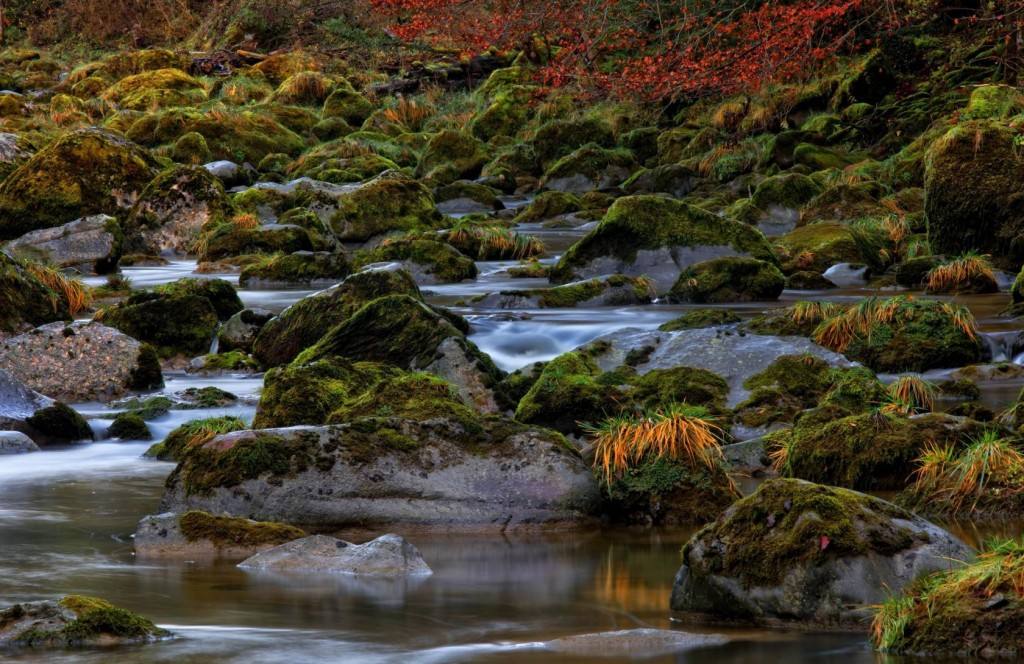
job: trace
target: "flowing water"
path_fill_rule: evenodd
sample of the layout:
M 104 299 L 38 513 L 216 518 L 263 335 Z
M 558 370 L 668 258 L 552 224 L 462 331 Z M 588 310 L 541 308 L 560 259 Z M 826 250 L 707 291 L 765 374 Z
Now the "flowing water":
M 19 653 L 4 662 L 234 662 L 250 664 L 285 662 L 575 662 L 594 660 L 547 651 L 543 643 L 563 636 L 643 627 L 672 628 L 666 608 L 681 548 L 691 532 L 683 530 L 611 530 L 508 534 L 403 533 L 418 547 L 435 572 L 431 577 L 398 581 L 344 577 L 277 577 L 242 571 L 231 564 L 206 561 L 138 560 L 130 538 L 138 519 L 157 510 L 164 480 L 174 465 L 142 458 L 149 442 L 101 442 L 4 458 L 0 464 L 0 605 L 73 593 L 96 595 L 144 614 L 179 636 L 155 646 L 57 654 Z M 544 287 L 544 280 L 508 278 L 509 262 L 483 262 L 476 282 L 426 287 L 427 299 L 465 314 L 473 326 L 472 339 L 506 371 L 549 358 L 626 326 L 653 329 L 689 307 L 667 305 L 561 310 L 486 311 L 466 304 L 473 296 L 498 290 Z M 820 662 L 841 658 L 846 664 L 901 661 L 873 653 L 861 635 L 816 635 L 777 631 L 715 629 L 731 638 L 730 643 L 644 661 L 702 663 Z M 205 378 L 169 372 L 162 393 L 173 394 L 187 388 L 214 385 L 240 396 L 239 405 L 209 410 L 173 411 L 149 424 L 157 441 L 186 420 L 229 414 L 251 421 L 261 382 L 258 377 Z M 996 316 L 1008 299 L 1003 295 L 958 298 L 974 311 L 997 359 L 1013 360 L 1016 332 Z M 163 266 L 125 268 L 134 288 L 150 287 L 193 274 L 195 263 L 180 260 Z M 279 311 L 312 290 L 240 290 L 245 304 Z M 984 399 L 995 409 L 1010 403 L 1024 383 L 1020 378 L 982 382 Z M 854 300 L 875 293 L 847 288 L 815 294 L 786 292 L 781 305 L 800 299 Z M 101 435 L 110 424 L 112 410 L 103 404 L 75 404 Z M 553 252 L 564 251 L 583 231 L 544 231 L 542 235 Z M 988 533 L 968 524 L 956 524 L 954 530 L 974 543 Z M 752 316 L 766 308 L 763 304 L 730 307 L 742 316 Z M 374 533 L 357 533 L 352 539 L 368 540 Z M 233 275 L 198 275 L 225 278 L 237 283 Z M 949 372 L 937 372 L 929 378 L 945 378 Z

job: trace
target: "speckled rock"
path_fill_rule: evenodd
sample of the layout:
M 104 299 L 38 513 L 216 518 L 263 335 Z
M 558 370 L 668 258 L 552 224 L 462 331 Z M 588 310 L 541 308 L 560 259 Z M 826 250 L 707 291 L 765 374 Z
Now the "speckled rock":
M 416 547 L 398 535 L 386 534 L 364 544 L 358 545 L 324 535 L 316 535 L 293 541 L 256 554 L 239 564 L 242 569 L 286 572 L 324 572 L 374 576 L 421 576 L 433 573 Z
M 16 431 L 0 431 L 0 456 L 4 455 L 19 454 L 31 452 L 40 450 L 37 444 L 30 438 L 22 432 Z
M 84 272 L 93 272 L 97 274 L 105 274 L 114 270 L 120 257 L 122 237 L 117 221 L 112 217 L 101 214 L 81 218 L 59 227 L 40 229 L 26 234 L 8 243 L 5 248 L 13 255 L 38 260 L 62 268 L 76 268 Z
M 31 437 L 34 431 L 27 421 L 36 411 L 54 405 L 53 400 L 30 389 L 9 372 L 0 368 L 0 430 L 21 432 L 27 434 Z
M 162 385 L 158 361 L 154 353 L 138 341 L 115 329 L 93 322 L 78 322 L 67 324 L 58 322 L 45 325 L 26 333 L 0 342 L 0 364 L 13 376 L 32 389 L 56 399 L 70 402 L 114 399 L 132 390 L 148 389 Z

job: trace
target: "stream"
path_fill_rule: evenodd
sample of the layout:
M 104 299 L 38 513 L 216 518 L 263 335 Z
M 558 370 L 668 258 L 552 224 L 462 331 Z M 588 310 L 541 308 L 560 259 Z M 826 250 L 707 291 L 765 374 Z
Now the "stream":
M 299 581 L 243 571 L 227 563 L 141 560 L 134 557 L 131 536 L 140 517 L 157 511 L 164 480 L 175 465 L 142 458 L 150 442 L 100 442 L 4 458 L 0 466 L 0 606 L 75 593 L 99 596 L 141 613 L 179 636 L 165 643 L 110 652 L 16 653 L 5 662 L 224 662 L 253 664 L 277 662 L 581 662 L 594 660 L 546 651 L 544 642 L 569 635 L 643 627 L 670 628 L 668 601 L 682 546 L 693 531 L 678 529 L 617 529 L 505 535 L 399 531 L 417 546 L 435 573 L 422 579 L 384 580 L 318 576 Z M 472 340 L 505 371 L 550 358 L 612 331 L 628 327 L 652 329 L 692 307 L 659 304 L 626 308 L 495 311 L 466 305 L 473 296 L 498 290 L 544 287 L 544 279 L 511 279 L 504 271 L 513 262 L 482 262 L 475 282 L 423 287 L 427 299 L 464 314 L 473 326 Z M 781 631 L 706 629 L 687 625 L 681 629 L 728 634 L 731 643 L 644 661 L 700 663 L 820 662 L 841 660 L 848 664 L 913 661 L 874 654 L 863 635 L 815 635 Z M 187 420 L 230 414 L 251 421 L 262 382 L 258 377 L 199 377 L 173 371 L 160 393 L 172 394 L 191 387 L 216 386 L 242 397 L 236 407 L 171 412 L 150 423 L 156 442 Z M 1004 294 L 955 298 L 972 309 L 997 358 L 1012 360 L 1014 332 L 997 315 L 1008 299 Z M 124 268 L 134 288 L 146 288 L 192 275 L 196 263 L 182 260 L 158 267 Z M 780 303 L 730 306 L 744 317 L 801 299 L 854 300 L 876 292 L 846 288 L 814 294 L 786 292 Z M 244 304 L 279 311 L 314 290 L 239 290 Z M 1024 384 L 1021 379 L 981 382 L 984 401 L 994 409 L 1007 406 Z M 74 404 L 101 434 L 113 418 L 107 405 Z M 582 235 L 582 230 L 540 233 L 556 254 Z M 953 530 L 974 544 L 990 532 L 960 523 Z M 198 275 L 225 278 L 237 285 L 236 275 Z M 933 380 L 949 376 L 936 371 Z

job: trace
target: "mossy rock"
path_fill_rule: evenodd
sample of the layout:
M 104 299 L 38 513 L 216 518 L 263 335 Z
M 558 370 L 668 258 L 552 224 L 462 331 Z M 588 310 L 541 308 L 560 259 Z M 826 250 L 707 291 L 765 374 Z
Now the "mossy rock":
M 1024 112 L 1024 95 L 1015 87 L 1007 85 L 996 84 L 992 85 L 982 85 L 972 89 L 967 107 L 961 115 L 963 120 L 983 120 L 990 119 L 999 120 L 1011 118 Z
M 224 416 L 189 421 L 172 430 L 163 441 L 154 445 L 146 452 L 146 456 L 162 460 L 181 461 L 189 447 L 205 443 L 214 436 L 247 429 L 246 423 L 237 417 Z
M 13 239 L 30 231 L 62 225 L 74 219 L 98 213 L 116 213 L 129 207 L 157 173 L 159 164 L 146 151 L 124 139 L 102 130 L 84 129 L 68 134 L 56 140 L 19 167 L 0 184 L 0 240 Z
M 99 598 L 76 595 L 68 595 L 56 602 L 38 602 L 18 604 L 0 611 L 0 623 L 5 629 L 5 643 L 16 648 L 43 649 L 61 649 L 150 643 L 170 637 L 171 633 L 154 625 L 151 621 Z
M 170 251 L 186 254 L 191 250 L 203 227 L 224 222 L 233 209 L 221 181 L 204 168 L 196 166 L 175 166 L 161 172 L 145 187 L 124 223 L 124 229 L 130 248 L 137 252 L 158 254 Z
M 594 144 L 587 144 L 554 162 L 545 172 L 542 186 L 548 189 L 576 193 L 582 193 L 614 187 L 624 182 L 636 168 L 636 162 L 631 152 L 622 148 L 604 148 Z
M 628 392 L 629 397 L 640 407 L 655 409 L 683 403 L 704 408 L 715 417 L 720 417 L 727 413 L 726 401 L 729 391 L 728 385 L 723 378 L 705 369 L 681 366 L 668 369 L 656 369 L 628 379 L 631 388 Z M 607 374 L 601 380 L 608 382 Z
M 345 321 L 368 302 L 387 295 L 402 294 L 421 299 L 419 290 L 415 282 L 406 271 L 370 270 L 351 275 L 339 285 L 299 300 L 265 325 L 257 336 L 253 346 L 253 354 L 266 366 L 277 366 L 289 363 L 304 350 L 317 342 L 333 327 Z
M 51 322 L 70 319 L 67 302 L 57 293 L 52 291 L 21 264 L 4 253 L 0 251 L 0 336 L 19 334 L 28 328 L 32 328 Z
M 372 103 L 364 96 L 349 88 L 341 87 L 332 92 L 324 102 L 321 114 L 323 118 L 340 118 L 350 125 L 359 127 L 368 118 L 375 109 Z
M 92 430 L 84 418 L 76 411 L 62 402 L 57 402 L 52 405 L 38 410 L 26 419 L 26 423 L 34 430 L 48 439 L 69 442 L 92 440 L 94 435 Z
M 919 575 L 951 567 L 950 559 L 972 555 L 969 548 L 941 529 L 888 502 L 850 490 L 790 479 L 776 479 L 763 482 L 756 491 L 733 504 L 714 522 L 695 534 L 683 549 L 683 564 L 677 575 L 670 603 L 676 617 L 726 623 L 748 623 L 822 630 L 866 630 L 872 613 L 864 607 L 880 602 L 895 589 L 911 583 Z
M 219 323 L 217 312 L 210 300 L 203 296 L 191 294 L 180 294 L 172 295 L 143 291 L 134 293 L 126 300 L 112 308 L 103 311 L 102 322 L 154 347 L 160 357 L 166 358 L 181 354 L 192 356 L 203 354 L 208 351 Z
M 239 282 L 242 287 L 250 287 L 254 284 L 310 284 L 316 282 L 328 281 L 336 282 L 348 276 L 352 271 L 352 266 L 345 253 L 335 252 L 314 252 L 302 251 L 289 254 L 276 254 L 246 265 L 240 273 Z
M 724 309 L 697 309 L 683 314 L 678 317 L 659 326 L 658 330 L 667 332 L 734 324 L 740 322 L 741 318 L 731 311 Z
M 475 262 L 447 243 L 423 237 L 412 237 L 387 240 L 375 248 L 360 251 L 353 257 L 356 270 L 375 263 L 400 262 L 421 284 L 453 283 L 476 278 L 477 270 Z
M 338 200 L 337 210 L 331 217 L 329 222 L 336 236 L 342 241 L 365 241 L 377 236 L 398 231 L 419 231 L 439 229 L 444 225 L 443 218 L 437 210 L 431 193 L 424 185 L 407 176 L 395 171 L 388 171 L 363 184 L 354 191 Z
M 819 424 L 798 424 L 794 429 L 773 434 L 770 446 L 782 446 L 787 450 L 785 472 L 789 476 L 827 484 L 865 490 L 899 490 L 905 488 L 912 479 L 917 460 L 928 446 L 948 444 L 961 448 L 969 436 L 981 434 L 982 425 L 969 421 L 963 422 L 940 414 L 909 417 L 869 412 Z
M 771 215 L 776 209 L 791 210 L 798 210 L 816 196 L 822 192 L 822 187 L 812 179 L 799 173 L 786 173 L 766 178 L 759 183 L 750 198 L 750 202 L 754 207 Z
M 198 105 L 206 100 L 206 93 L 202 83 L 179 69 L 167 68 L 147 71 L 124 78 L 105 90 L 102 95 L 103 99 L 120 107 L 132 110 L 150 111 L 157 107 L 186 106 Z
M 370 362 L 352 362 L 335 357 L 304 364 L 298 363 L 269 371 L 253 425 L 258 428 L 349 423 L 365 418 L 399 417 L 419 421 L 446 419 L 458 422 L 468 430 L 479 429 L 480 416 L 462 401 L 453 385 L 432 374 L 405 371 L 389 365 Z
M 519 402 L 515 412 L 515 419 L 520 422 L 548 427 L 564 433 L 582 433 L 585 423 L 595 424 L 619 413 L 628 399 L 620 388 L 598 382 L 601 371 L 593 360 L 582 353 L 574 351 L 559 356 L 547 363 L 540 375 L 528 392 Z
M 1007 126 L 991 121 L 970 121 L 956 126 L 934 143 L 928 153 L 925 180 L 925 203 L 928 222 L 928 237 L 934 252 L 949 255 L 958 255 L 972 251 L 991 255 L 997 266 L 1015 270 L 1024 262 L 1024 201 L 1019 194 L 1024 186 L 1024 159 L 1018 153 L 1016 132 Z
M 117 415 L 106 433 L 110 437 L 125 440 L 150 440 L 152 435 L 142 416 L 133 412 L 125 412 Z
M 656 459 L 631 468 L 611 483 L 604 486 L 608 509 L 612 520 L 622 523 L 666 526 L 701 525 L 713 520 L 738 498 L 739 494 L 722 468 L 718 466 L 711 469 L 703 467 L 695 468 L 683 463 Z
M 497 306 L 501 308 L 571 308 L 581 306 L 625 306 L 651 303 L 656 296 L 649 282 L 643 278 L 618 275 L 611 276 L 566 284 L 552 288 L 525 290 L 505 290 L 482 299 L 483 306 Z
M 697 263 L 681 273 L 668 295 L 677 300 L 705 304 L 777 300 L 785 286 L 785 277 L 775 265 L 761 260 L 736 257 L 725 257 Z
M 448 184 L 455 179 L 468 178 L 472 179 L 479 175 L 482 167 L 488 160 L 483 143 L 468 133 L 452 130 L 444 130 L 434 135 L 427 144 L 417 166 L 417 174 L 433 181 L 437 184 Z M 449 169 L 456 177 L 450 180 L 441 175 L 442 169 Z
M 200 165 L 212 161 L 212 154 L 204 137 L 200 134 L 196 132 L 189 132 L 179 137 L 174 143 L 171 154 L 172 158 L 177 162 L 189 165 Z
M 846 223 L 864 217 L 883 217 L 891 212 L 880 204 L 880 200 L 886 192 L 883 186 L 873 181 L 864 181 L 851 184 L 847 183 L 834 184 L 827 187 L 804 207 L 801 213 L 801 224 L 815 224 L 827 222 L 837 222 Z
M 199 510 L 190 510 L 179 516 L 178 526 L 185 539 L 190 542 L 211 542 L 216 549 L 241 549 L 262 548 L 279 545 L 306 536 L 305 531 L 290 525 L 271 522 L 263 522 L 235 517 L 213 515 Z
M 538 222 L 581 210 L 583 201 L 573 193 L 557 191 L 543 191 L 517 214 L 515 221 L 518 224 Z
M 657 157 L 658 151 L 658 138 L 661 132 L 658 127 L 648 126 L 633 129 L 621 135 L 618 142 L 620 146 L 630 150 L 635 156 L 638 162 L 643 164 Z
M 609 124 L 599 119 L 591 118 L 578 120 L 553 120 L 542 125 L 536 132 L 532 142 L 540 163 L 545 170 L 550 169 L 555 162 L 581 147 L 588 144 L 609 148 L 615 144 L 613 131 Z
M 469 121 L 469 129 L 474 136 L 482 140 L 488 141 L 497 137 L 517 135 L 527 123 L 531 114 L 530 103 L 537 88 L 526 85 L 512 85 L 497 91 Z
M 720 217 L 682 202 L 657 196 L 632 196 L 617 199 L 597 227 L 564 254 L 552 271 L 551 279 L 557 283 L 609 273 L 619 273 L 634 276 L 648 276 L 655 282 L 658 292 L 667 292 L 674 284 L 685 267 L 702 261 L 725 256 L 749 256 L 777 266 L 777 260 L 769 244 L 761 232 L 745 224 Z M 666 271 L 666 260 L 672 265 Z
M 655 193 L 663 193 L 681 199 L 694 190 L 699 180 L 698 172 L 689 165 L 681 164 L 665 164 L 639 170 L 622 183 L 622 187 L 628 194 Z
M 315 234 L 300 225 L 279 223 L 262 225 L 246 229 L 228 221 L 204 230 L 205 239 L 199 255 L 201 261 L 213 261 L 231 257 L 253 254 L 290 254 L 295 252 L 310 251 L 315 249 L 313 238 Z
M 314 71 L 303 71 L 292 75 L 282 81 L 273 96 L 273 101 L 279 103 L 300 105 L 319 106 L 325 102 L 335 85 L 333 81 L 320 72 Z M 344 85 L 339 88 L 350 89 L 350 86 Z
M 791 272 L 799 270 L 811 270 L 822 272 L 833 265 L 846 262 L 855 263 L 861 260 L 860 251 L 848 227 L 842 224 L 832 223 L 816 223 L 797 228 L 783 236 L 774 240 L 777 245 L 782 248 L 783 272 Z
M 191 295 L 206 298 L 212 305 L 217 317 L 221 320 L 226 320 L 242 310 L 244 306 L 235 289 L 230 282 L 222 279 L 213 279 L 186 277 L 154 288 L 154 292 L 163 295 L 174 297 L 187 296 Z

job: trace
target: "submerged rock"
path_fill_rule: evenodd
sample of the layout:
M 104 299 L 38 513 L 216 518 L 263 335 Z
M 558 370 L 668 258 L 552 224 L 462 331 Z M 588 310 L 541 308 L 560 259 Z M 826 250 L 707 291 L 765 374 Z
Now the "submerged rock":
M 730 641 L 726 636 L 718 634 L 701 634 L 678 631 L 647 628 L 641 628 L 567 636 L 544 643 L 545 649 L 574 656 L 596 658 L 602 657 L 635 658 L 662 657 L 697 649 L 724 645 Z
M 57 227 L 42 229 L 28 233 L 8 243 L 5 248 L 13 255 L 39 261 L 61 268 L 76 268 L 84 272 L 93 272 L 97 274 L 106 274 L 116 269 L 122 247 L 122 233 L 115 218 L 102 214 L 82 218 Z
M 324 535 L 316 535 L 293 541 L 256 554 L 239 564 L 242 569 L 286 572 L 321 572 L 376 576 L 419 576 L 433 574 L 431 570 L 415 547 L 399 535 L 385 534 L 360 546 Z
M 712 622 L 736 622 L 832 630 L 867 630 L 872 607 L 924 574 L 947 569 L 973 557 L 972 550 L 946 531 L 886 501 L 852 491 L 797 480 L 781 479 L 764 482 L 755 493 L 734 503 L 721 517 L 694 535 L 683 550 L 683 564 L 675 579 L 670 606 L 678 616 Z
M 0 455 L 20 454 L 30 452 L 39 451 L 39 447 L 28 436 L 21 432 L 17 431 L 0 431 Z
M 57 601 L 44 601 L 16 604 L 0 611 L 0 649 L 16 649 L 21 648 L 44 649 L 73 648 L 150 643 L 172 636 L 169 631 L 159 628 L 147 619 L 98 598 L 75 595 L 69 595 Z
M 286 524 L 254 521 L 238 517 L 217 516 L 201 511 L 189 511 L 182 514 L 168 513 L 146 516 L 139 522 L 134 535 L 135 552 L 141 557 L 183 557 L 188 556 L 230 558 L 240 559 L 305 536 L 305 531 Z
M 557 433 L 501 421 L 487 421 L 480 430 L 468 431 L 458 423 L 446 420 L 418 422 L 393 418 L 364 418 L 348 424 L 318 427 L 302 426 L 230 433 L 185 450 L 181 462 L 169 479 L 161 508 L 168 511 L 195 509 L 256 519 L 281 521 L 311 528 L 332 528 L 410 523 L 438 526 L 508 527 L 585 521 L 599 509 L 600 493 L 590 469 Z
M 25 334 L 0 342 L 0 363 L 14 376 L 31 388 L 56 399 L 73 402 L 116 399 L 133 390 L 146 390 L 161 386 L 163 382 L 157 357 L 154 350 L 116 329 L 94 322 L 78 322 L 67 324 L 58 322 L 45 325 Z

